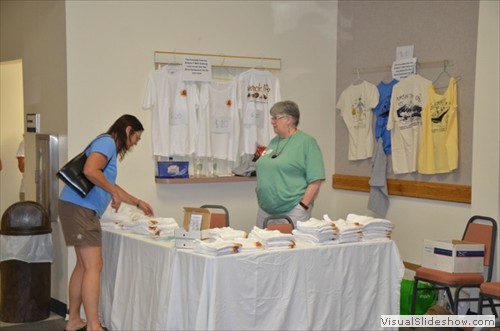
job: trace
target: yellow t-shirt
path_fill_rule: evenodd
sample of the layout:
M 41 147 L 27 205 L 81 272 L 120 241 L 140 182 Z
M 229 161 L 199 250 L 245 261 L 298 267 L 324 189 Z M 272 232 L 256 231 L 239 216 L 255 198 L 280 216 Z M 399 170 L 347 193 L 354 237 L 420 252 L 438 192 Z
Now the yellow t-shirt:
M 458 167 L 458 131 L 457 108 L 457 91 L 455 78 L 451 77 L 446 92 L 441 95 L 436 92 L 433 84 L 429 88 L 426 105 L 421 114 L 422 118 L 422 131 L 419 149 L 418 164 L 418 172 L 424 174 L 430 174 L 447 173 L 452 171 Z

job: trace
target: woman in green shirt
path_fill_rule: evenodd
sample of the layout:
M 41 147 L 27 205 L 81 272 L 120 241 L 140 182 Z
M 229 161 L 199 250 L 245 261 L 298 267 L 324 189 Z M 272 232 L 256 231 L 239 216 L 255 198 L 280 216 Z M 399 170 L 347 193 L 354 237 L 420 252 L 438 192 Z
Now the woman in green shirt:
M 257 215 L 257 226 L 262 228 L 265 217 L 275 215 L 284 214 L 290 217 L 296 226 L 298 221 L 305 221 L 310 219 L 313 202 L 317 196 L 321 185 L 325 179 L 324 163 L 321 151 L 315 139 L 297 128 L 300 117 L 300 112 L 296 103 L 291 101 L 282 101 L 274 104 L 270 111 L 272 126 L 276 135 L 270 142 L 256 163 L 257 183 L 257 197 L 259 208 Z

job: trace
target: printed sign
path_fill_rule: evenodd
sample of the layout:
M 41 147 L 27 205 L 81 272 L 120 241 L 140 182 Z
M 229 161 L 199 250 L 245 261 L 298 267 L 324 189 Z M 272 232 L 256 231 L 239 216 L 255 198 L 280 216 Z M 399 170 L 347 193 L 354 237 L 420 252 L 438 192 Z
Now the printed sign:
M 411 75 L 416 73 L 416 65 L 417 59 L 415 58 L 410 58 L 412 59 L 407 59 L 393 62 L 392 69 L 392 75 L 394 79 L 400 80 Z
M 212 76 L 210 59 L 202 57 L 185 57 L 183 63 L 183 79 L 186 81 L 204 81 L 202 82 L 211 81 Z

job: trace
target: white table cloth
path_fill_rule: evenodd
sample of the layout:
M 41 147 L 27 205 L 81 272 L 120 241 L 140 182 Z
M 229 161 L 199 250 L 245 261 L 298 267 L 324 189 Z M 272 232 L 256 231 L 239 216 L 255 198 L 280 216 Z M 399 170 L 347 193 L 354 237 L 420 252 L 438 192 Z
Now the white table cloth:
M 214 257 L 196 254 L 189 250 L 175 249 L 172 242 L 157 241 L 137 235 L 118 230 L 103 230 L 103 250 L 104 264 L 101 282 L 101 313 L 104 324 L 112 330 L 336 330 L 380 329 L 380 315 L 399 314 L 400 285 L 404 269 L 397 247 L 393 241 L 377 241 L 325 246 L 300 246 L 293 249 L 267 250 Z

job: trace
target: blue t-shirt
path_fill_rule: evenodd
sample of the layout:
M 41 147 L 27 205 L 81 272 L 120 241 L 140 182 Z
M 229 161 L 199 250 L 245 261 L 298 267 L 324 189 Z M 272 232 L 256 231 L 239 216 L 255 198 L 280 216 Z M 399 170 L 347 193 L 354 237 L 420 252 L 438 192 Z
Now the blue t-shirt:
M 93 210 L 101 217 L 111 200 L 111 196 L 109 193 L 97 186 L 92 189 L 84 199 L 72 189 L 65 185 L 60 195 L 60 199 L 89 209 Z M 110 135 L 102 135 L 94 140 L 86 151 L 87 156 L 94 152 L 100 153 L 106 157 L 109 162 L 104 169 L 104 175 L 108 181 L 114 185 L 116 181 L 117 173 L 117 153 L 115 141 Z
M 265 153 L 256 161 L 257 185 L 257 197 L 259 206 L 267 213 L 274 215 L 288 212 L 298 205 L 300 201 L 303 197 L 307 187 L 312 182 L 325 179 L 325 175 L 323 159 L 321 151 L 315 139 L 309 135 L 301 131 L 297 131 L 294 135 L 286 139 L 281 139 L 277 136 L 273 138 L 267 147 Z
M 394 78 L 391 82 L 387 83 L 381 81 L 377 86 L 379 94 L 379 102 L 373 110 L 376 117 L 375 130 L 375 137 L 377 141 L 380 137 L 383 142 L 383 146 L 385 154 L 391 154 L 391 139 L 390 132 L 387 128 L 387 124 L 389 115 L 390 105 L 393 87 L 399 81 Z

